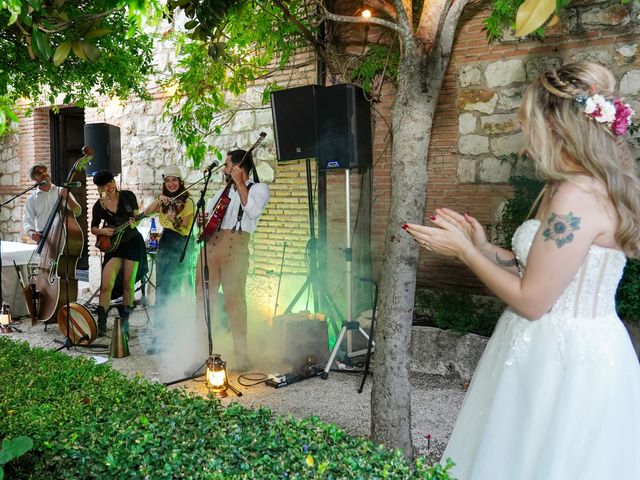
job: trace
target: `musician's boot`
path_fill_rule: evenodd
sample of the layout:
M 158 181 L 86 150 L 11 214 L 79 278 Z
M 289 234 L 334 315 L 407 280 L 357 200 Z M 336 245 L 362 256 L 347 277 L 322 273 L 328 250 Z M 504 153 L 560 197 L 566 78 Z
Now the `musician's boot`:
M 129 317 L 134 308 L 134 306 L 124 306 L 121 311 L 120 315 L 122 328 L 124 335 L 125 333 L 128 337 L 129 331 Z
M 97 317 L 98 317 L 97 334 L 100 337 L 105 336 L 107 328 L 107 313 L 103 307 L 99 306 L 96 311 Z

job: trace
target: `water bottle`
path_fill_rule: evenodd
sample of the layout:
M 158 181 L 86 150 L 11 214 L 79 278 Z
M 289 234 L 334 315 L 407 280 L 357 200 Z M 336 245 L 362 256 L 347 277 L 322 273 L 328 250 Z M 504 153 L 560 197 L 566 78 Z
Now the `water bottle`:
M 151 225 L 149 235 L 149 247 L 150 249 L 154 249 L 158 248 L 159 244 L 160 232 L 159 234 L 156 224 L 155 216 L 151 221 Z

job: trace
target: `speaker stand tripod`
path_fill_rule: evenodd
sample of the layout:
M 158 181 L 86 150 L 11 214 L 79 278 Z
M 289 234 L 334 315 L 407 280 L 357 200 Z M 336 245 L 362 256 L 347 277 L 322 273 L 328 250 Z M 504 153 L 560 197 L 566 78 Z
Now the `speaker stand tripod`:
M 360 327 L 359 322 L 352 320 L 352 253 L 351 230 L 350 197 L 350 173 L 349 169 L 345 169 L 345 217 L 346 247 L 344 251 L 345 255 L 346 269 L 346 319 L 340 315 L 342 322 L 342 326 L 322 375 L 322 379 L 326 379 L 345 337 L 347 341 L 346 354 L 348 358 L 359 356 L 367 353 L 368 349 L 357 351 L 353 351 L 353 332 L 359 333 L 369 342 L 369 335 Z M 376 344 L 370 342 L 372 347 Z

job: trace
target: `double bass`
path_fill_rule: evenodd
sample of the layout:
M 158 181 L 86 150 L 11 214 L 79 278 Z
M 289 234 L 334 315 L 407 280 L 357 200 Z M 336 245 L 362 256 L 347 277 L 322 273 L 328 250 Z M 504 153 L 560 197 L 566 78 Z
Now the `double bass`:
M 73 213 L 65 208 L 67 203 L 60 195 L 49 217 L 36 250 L 40 255 L 40 261 L 35 270 L 35 290 L 38 301 L 37 316 L 40 321 L 53 324 L 56 320 L 58 311 L 67 301 L 75 303 L 78 293 L 78 281 L 76 275 L 76 267 L 84 246 L 84 235 L 81 227 Z M 87 154 L 76 161 L 66 179 L 66 183 L 73 182 L 76 175 L 83 170 L 92 157 L 89 150 Z

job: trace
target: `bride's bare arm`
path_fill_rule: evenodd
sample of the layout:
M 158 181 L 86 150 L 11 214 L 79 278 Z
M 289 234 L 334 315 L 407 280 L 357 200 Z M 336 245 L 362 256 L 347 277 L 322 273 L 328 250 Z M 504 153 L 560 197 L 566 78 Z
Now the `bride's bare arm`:
M 427 249 L 444 255 L 455 256 L 465 263 L 489 289 L 505 302 L 525 317 L 534 320 L 550 310 L 575 275 L 596 238 L 616 227 L 594 193 L 567 182 L 560 186 L 551 200 L 545 217 L 541 218 L 541 225 L 535 236 L 528 256 L 527 267 L 522 278 L 505 270 L 489 259 L 468 238 L 461 230 L 443 218 L 436 218 L 434 227 L 408 225 L 406 230 Z

